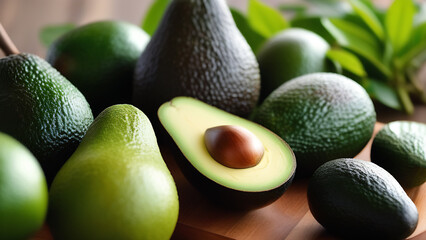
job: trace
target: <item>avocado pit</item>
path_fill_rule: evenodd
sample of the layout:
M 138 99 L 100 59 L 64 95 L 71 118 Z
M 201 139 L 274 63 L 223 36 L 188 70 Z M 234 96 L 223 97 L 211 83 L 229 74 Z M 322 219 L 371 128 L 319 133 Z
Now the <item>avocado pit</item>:
M 223 165 L 230 168 L 234 168 L 238 169 L 254 167 L 259 163 L 263 156 L 264 152 L 264 148 L 262 142 L 251 132 L 247 129 L 239 126 L 231 125 L 223 125 L 210 128 L 207 129 L 204 134 L 204 140 L 207 150 L 214 160 Z

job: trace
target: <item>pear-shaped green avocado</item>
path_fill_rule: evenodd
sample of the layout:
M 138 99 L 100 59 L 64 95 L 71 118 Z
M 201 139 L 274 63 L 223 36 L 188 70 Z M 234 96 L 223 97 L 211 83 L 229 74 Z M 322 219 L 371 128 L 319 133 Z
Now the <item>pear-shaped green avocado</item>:
M 73 85 L 43 59 L 31 54 L 22 53 L 8 56 L 0 59 L 0 130 L 14 137 L 25 145 L 35 156 L 39 160 L 49 183 L 52 180 L 59 169 L 77 147 L 92 121 L 93 117 L 90 107 L 85 98 Z
M 138 61 L 135 71 L 133 94 L 133 103 L 148 115 L 153 120 L 160 105 L 177 96 L 190 96 L 226 111 L 241 116 L 248 116 L 256 105 L 260 91 L 260 77 L 258 63 L 250 47 L 236 26 L 225 0 L 176 0 L 171 2 L 158 28 Z
M 175 183 L 160 153 L 155 134 L 148 118 L 138 109 L 130 105 L 114 105 L 103 111 L 94 121 L 76 151 L 61 169 L 51 185 L 48 221 L 55 239 L 91 240 L 102 239 L 169 239 L 173 232 L 177 221 L 179 204 Z
M 31 152 L 15 139 L 4 133 L 0 133 L 0 239 L 5 240 L 26 239 L 41 227 L 44 222 L 47 211 L 48 199 L 48 191 L 45 178 L 41 168 L 35 157 L 31 153 Z

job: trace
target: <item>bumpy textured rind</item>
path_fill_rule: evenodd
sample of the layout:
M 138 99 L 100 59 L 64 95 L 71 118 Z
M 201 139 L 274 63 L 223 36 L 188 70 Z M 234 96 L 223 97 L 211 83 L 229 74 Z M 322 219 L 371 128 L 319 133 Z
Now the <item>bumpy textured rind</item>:
M 358 84 L 352 80 L 340 75 L 329 73 L 313 73 L 296 78 L 283 84 L 266 99 L 254 113 L 253 120 L 259 123 L 274 132 L 286 141 L 294 151 L 298 165 L 297 176 L 309 176 L 322 164 L 333 159 L 345 157 L 353 157 L 360 152 L 372 136 L 376 119 L 376 115 L 373 103 L 364 89 Z
M 426 181 L 426 125 L 421 123 L 404 121 L 396 121 L 386 124 L 378 133 L 373 140 L 371 151 L 371 160 L 388 171 L 405 187 L 412 187 L 420 185 Z
M 403 239 L 409 236 L 416 228 L 418 220 L 418 213 L 417 208 L 393 176 L 384 169 L 373 163 L 355 159 L 337 159 L 324 164 L 316 170 L 309 182 L 307 193 L 309 206 L 312 213 L 316 220 L 328 230 L 338 234 L 346 238 L 361 239 Z
M 89 105 L 82 94 L 67 80 L 57 71 L 42 59 L 34 55 L 22 53 L 24 54 L 13 55 L 0 59 L 0 111 L 3 115 L 0 119 L 0 130 L 11 135 L 27 146 L 40 162 L 49 183 L 61 166 L 76 148 L 93 120 L 93 116 Z
M 248 116 L 257 103 L 260 90 L 260 78 L 258 64 L 250 47 L 237 28 L 229 10 L 224 0 L 179 0 L 171 2 L 156 32 L 138 61 L 135 73 L 133 96 L 133 103 L 145 112 L 152 119 L 156 118 L 156 112 L 159 106 L 177 96 L 190 96 L 234 114 L 241 116 Z
M 150 38 L 142 29 L 135 25 L 129 23 L 118 21 L 101 21 L 88 24 L 75 29 L 63 35 L 50 46 L 46 55 L 46 60 L 82 92 L 91 106 L 95 116 L 107 107 L 114 104 L 127 103 L 131 102 L 133 74 L 136 63 L 148 42 Z

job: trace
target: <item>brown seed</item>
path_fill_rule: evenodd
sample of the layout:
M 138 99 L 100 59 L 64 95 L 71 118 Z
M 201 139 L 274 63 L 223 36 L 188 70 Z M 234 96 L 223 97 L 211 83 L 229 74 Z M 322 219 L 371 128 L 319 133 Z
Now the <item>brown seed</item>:
M 262 157 L 264 152 L 264 148 L 262 142 L 251 132 L 244 127 L 231 125 L 223 125 L 210 128 L 205 131 L 204 138 L 206 147 L 209 153 L 218 163 L 231 168 L 247 168 L 255 166 L 258 164 Z

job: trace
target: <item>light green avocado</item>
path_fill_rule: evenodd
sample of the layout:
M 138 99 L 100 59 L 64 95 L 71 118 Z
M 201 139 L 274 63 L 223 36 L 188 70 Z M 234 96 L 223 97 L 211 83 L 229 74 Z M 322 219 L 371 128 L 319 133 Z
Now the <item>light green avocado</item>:
M 0 239 L 5 240 L 15 240 L 26 239 L 43 225 L 47 211 L 48 199 L 48 193 L 46 181 L 42 170 L 37 160 L 25 146 L 10 136 L 0 132 Z
M 282 195 L 291 182 L 296 167 L 295 158 L 292 151 L 284 141 L 273 133 L 259 125 L 214 107 L 195 99 L 187 97 L 177 97 L 159 107 L 158 114 L 159 118 L 164 127 L 173 139 L 183 156 L 178 158 L 182 171 L 191 182 L 210 198 L 233 208 L 255 208 L 267 205 Z M 238 169 L 227 167 L 219 163 L 209 154 L 204 141 L 204 133 L 209 128 L 224 125 L 240 126 L 250 131 L 263 143 L 264 153 L 259 163 L 253 167 Z
M 55 239 L 91 240 L 102 239 L 169 239 L 173 232 L 177 221 L 179 204 L 176 187 L 172 177 L 163 160 L 157 143 L 155 134 L 148 118 L 138 109 L 130 105 L 114 105 L 103 111 L 95 120 L 75 152 L 59 172 L 51 186 L 48 221 Z

